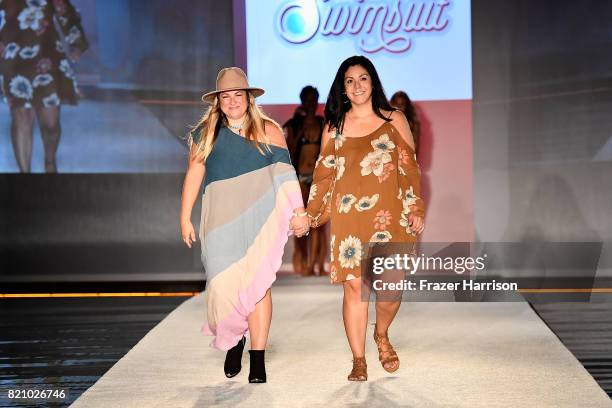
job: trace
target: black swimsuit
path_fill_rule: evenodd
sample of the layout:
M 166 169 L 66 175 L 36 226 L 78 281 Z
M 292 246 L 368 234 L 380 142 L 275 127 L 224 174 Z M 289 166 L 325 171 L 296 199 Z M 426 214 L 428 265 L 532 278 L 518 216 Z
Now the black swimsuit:
M 311 141 L 304 136 L 300 137 L 297 142 L 294 153 L 294 166 L 295 166 L 299 181 L 308 184 L 312 184 L 312 177 L 313 173 L 299 173 L 298 170 L 299 161 L 303 145 L 318 145 L 320 150 L 322 139 L 322 133 L 324 118 L 320 116 L 315 116 L 319 122 L 321 131 L 317 140 Z M 295 127 L 302 131 L 303 125 L 303 118 L 299 124 L 299 129 L 298 126 Z

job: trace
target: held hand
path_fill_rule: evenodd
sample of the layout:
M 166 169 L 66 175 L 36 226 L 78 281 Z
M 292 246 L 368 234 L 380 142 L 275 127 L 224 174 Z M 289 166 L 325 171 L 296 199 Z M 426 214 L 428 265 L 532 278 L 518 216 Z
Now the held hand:
M 196 236 L 194 228 L 191 222 L 190 221 L 186 221 L 181 223 L 181 231 L 182 239 L 189 248 L 193 247 L 192 246 L 192 243 L 196 241 Z
M 409 214 L 408 217 L 409 226 L 412 231 L 417 234 L 421 234 L 424 230 L 424 221 L 422 217 L 413 214 Z
M 308 235 L 310 227 L 310 220 L 307 215 L 301 216 L 295 216 L 291 217 L 290 226 L 295 236 L 300 237 L 305 236 L 303 235 Z

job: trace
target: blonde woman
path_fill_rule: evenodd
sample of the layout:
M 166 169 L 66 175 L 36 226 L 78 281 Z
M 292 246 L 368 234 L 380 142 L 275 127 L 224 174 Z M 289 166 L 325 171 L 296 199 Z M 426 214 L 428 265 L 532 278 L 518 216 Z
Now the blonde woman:
M 255 103 L 255 98 L 265 92 L 261 89 L 249 86 L 246 76 L 241 69 L 233 67 L 221 70 L 218 75 L 215 90 L 204 95 L 203 100 L 211 104 L 189 138 L 189 161 L 183 188 L 180 223 L 182 238 L 190 249 L 197 238 L 190 219 L 193 206 L 203 184 L 204 192 L 199 236 L 202 250 L 202 261 L 207 274 L 206 295 L 208 323 L 202 328 L 203 334 L 215 336 L 210 346 L 227 352 L 224 367 L 225 375 L 230 378 L 240 373 L 242 352 L 246 342 L 245 333 L 249 332 L 251 345 L 249 383 L 266 383 L 264 355 L 272 314 L 271 286 L 281 264 L 283 251 L 291 228 L 297 235 L 307 233 L 308 223 L 296 174 L 291 164 L 282 131 L 278 124 L 264 114 Z

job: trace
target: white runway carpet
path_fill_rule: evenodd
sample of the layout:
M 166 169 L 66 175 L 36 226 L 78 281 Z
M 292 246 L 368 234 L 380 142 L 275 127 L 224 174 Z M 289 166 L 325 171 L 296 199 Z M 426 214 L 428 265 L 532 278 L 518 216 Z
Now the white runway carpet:
M 205 318 L 203 294 L 187 300 L 149 333 L 122 359 L 74 403 L 73 407 L 345 407 L 557 407 L 612 407 L 612 402 L 587 372 L 526 303 L 404 303 L 390 331 L 390 338 L 399 354 L 402 366 L 395 374 L 388 374 L 380 366 L 372 336 L 373 325 L 368 326 L 366 358 L 368 362 L 369 381 L 362 383 L 350 383 L 346 379 L 351 367 L 351 357 L 343 329 L 341 313 L 341 287 L 328 284 L 326 279 L 306 279 L 284 278 L 273 287 L 274 314 L 268 349 L 266 353 L 268 384 L 248 384 L 248 342 L 244 353 L 242 373 L 229 380 L 223 374 L 224 353 L 208 347 L 209 339 L 198 332 Z

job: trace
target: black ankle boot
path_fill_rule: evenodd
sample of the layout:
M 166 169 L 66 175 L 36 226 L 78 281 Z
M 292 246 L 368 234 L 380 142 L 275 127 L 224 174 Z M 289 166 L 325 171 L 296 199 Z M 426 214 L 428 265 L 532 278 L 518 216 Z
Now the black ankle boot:
M 266 383 L 265 359 L 264 358 L 265 350 L 249 350 L 250 358 L 250 364 L 249 383 Z
M 231 378 L 237 375 L 241 370 L 241 362 L 243 350 L 247 339 L 243 336 L 242 338 L 234 347 L 227 351 L 224 366 L 224 370 L 226 377 Z

